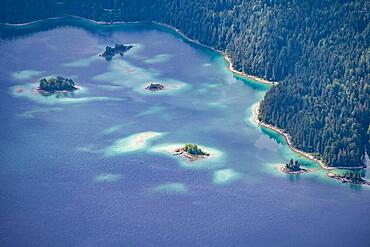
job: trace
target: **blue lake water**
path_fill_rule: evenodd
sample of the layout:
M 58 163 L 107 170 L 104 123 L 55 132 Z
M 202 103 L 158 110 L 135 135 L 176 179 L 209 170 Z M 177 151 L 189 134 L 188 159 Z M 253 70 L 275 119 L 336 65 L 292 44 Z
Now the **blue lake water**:
M 293 153 L 287 146 L 282 137 L 253 123 L 251 111 L 255 103 L 261 100 L 268 86 L 236 76 L 227 70 L 227 65 L 222 56 L 216 52 L 185 40 L 169 29 L 151 24 L 127 24 L 101 25 L 77 18 L 63 18 L 22 26 L 1 26 L 0 55 L 0 240 L 1 246 L 294 246 L 370 246 L 370 190 L 360 186 L 345 185 L 326 177 L 326 173 L 315 164 Z M 53 75 L 72 77 L 81 88 L 74 96 L 61 97 L 37 95 L 33 90 L 40 78 Z M 167 153 L 167 149 L 186 143 L 195 143 L 212 153 L 211 158 L 191 163 Z M 297 176 L 283 175 L 278 170 L 278 166 L 285 163 L 291 158 L 298 159 L 313 172 Z M 117 43 L 133 44 L 134 48 L 121 57 L 108 61 L 98 56 L 106 46 Z M 143 90 L 147 82 L 163 82 L 168 90 L 153 93 Z

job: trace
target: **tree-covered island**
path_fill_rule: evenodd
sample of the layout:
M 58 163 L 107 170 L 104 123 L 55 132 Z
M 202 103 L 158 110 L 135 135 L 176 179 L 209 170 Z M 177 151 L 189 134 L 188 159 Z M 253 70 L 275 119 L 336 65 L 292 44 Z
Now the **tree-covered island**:
M 181 155 L 188 159 L 189 161 L 193 161 L 205 158 L 211 155 L 205 152 L 195 144 L 185 144 L 184 147 L 176 149 L 174 153 L 174 155 Z
M 290 159 L 289 163 L 285 164 L 286 165 L 281 168 L 281 171 L 287 174 L 299 174 L 307 172 L 307 170 L 303 168 L 302 169 L 298 160 L 296 160 Z
M 75 84 L 75 83 L 72 79 L 68 78 L 64 78 L 60 76 L 55 77 L 45 78 L 40 79 L 39 83 L 39 87 L 37 89 L 39 92 L 45 95 L 49 95 L 57 92 L 61 92 L 66 93 L 73 92 L 78 89 Z
M 151 83 L 149 86 L 145 87 L 146 90 L 150 91 L 154 92 L 152 91 L 157 91 L 164 90 L 165 88 L 162 84 L 158 83 Z
M 134 47 L 131 45 L 117 44 L 116 43 L 114 47 L 106 46 L 106 48 L 103 54 L 99 55 L 101 56 L 105 58 L 105 59 L 109 61 L 110 60 L 117 54 L 120 54 L 122 57 L 124 53 L 130 50 L 130 49 Z

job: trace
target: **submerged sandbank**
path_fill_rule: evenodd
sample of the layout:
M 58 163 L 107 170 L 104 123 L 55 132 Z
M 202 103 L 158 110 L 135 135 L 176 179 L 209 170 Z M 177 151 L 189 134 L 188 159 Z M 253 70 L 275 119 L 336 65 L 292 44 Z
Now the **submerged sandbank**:
M 153 188 L 152 189 L 153 192 L 161 193 L 176 194 L 183 194 L 187 192 L 188 192 L 188 188 L 185 184 L 177 182 L 172 182 L 174 183 L 167 183 L 158 185 Z
M 104 174 L 97 175 L 94 180 L 99 183 L 114 182 L 120 180 L 122 177 L 122 175 L 120 174 L 104 173 Z
M 214 170 L 213 177 L 213 183 L 219 185 L 224 185 L 229 184 L 238 180 L 242 177 L 241 173 L 237 172 L 233 169 L 223 169 L 215 171 Z
M 103 150 L 104 155 L 109 156 L 113 156 L 142 150 L 146 148 L 152 140 L 158 138 L 164 134 L 162 133 L 152 131 L 148 131 L 146 132 L 136 133 L 124 138 L 116 140 L 112 145 L 108 147 Z

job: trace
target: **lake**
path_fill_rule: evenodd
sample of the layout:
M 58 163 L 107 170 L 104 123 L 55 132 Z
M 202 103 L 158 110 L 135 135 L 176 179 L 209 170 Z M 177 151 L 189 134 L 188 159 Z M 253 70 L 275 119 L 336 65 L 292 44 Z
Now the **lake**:
M 2 25 L 0 47 L 0 165 L 0 234 L 2 246 L 276 246 L 370 246 L 370 190 L 365 187 L 343 184 L 326 176 L 326 172 L 310 161 L 293 153 L 280 135 L 253 123 L 252 110 L 270 87 L 228 72 L 226 61 L 218 52 L 188 41 L 169 28 L 153 24 L 124 24 L 104 25 L 77 18 L 67 17 L 20 26 Z M 81 89 L 71 96 L 43 96 L 34 91 L 40 78 L 57 75 L 72 78 Z M 209 158 L 190 163 L 165 151 L 171 147 L 178 147 L 186 143 L 197 144 L 213 155 Z M 297 159 L 313 172 L 299 175 L 284 175 L 277 169 L 288 162 L 290 158 Z M 112 46 L 116 43 L 133 44 L 133 48 L 122 56 L 115 56 L 110 62 L 99 56 L 107 45 Z M 163 82 L 167 90 L 155 92 L 143 90 L 151 82 Z

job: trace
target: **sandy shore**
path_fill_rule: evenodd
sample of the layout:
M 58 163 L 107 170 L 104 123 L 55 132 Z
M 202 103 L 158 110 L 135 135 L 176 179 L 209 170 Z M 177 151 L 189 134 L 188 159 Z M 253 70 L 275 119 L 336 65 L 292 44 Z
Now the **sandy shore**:
M 234 69 L 231 59 L 225 52 L 219 51 L 217 52 L 219 52 L 223 55 L 224 59 L 228 62 L 229 66 L 228 67 L 229 71 L 231 71 L 231 72 L 239 75 L 243 77 L 245 77 L 263 84 L 270 85 L 276 85 L 279 83 L 275 82 L 269 81 L 262 78 L 261 78 L 251 75 L 246 74 L 243 72 L 238 71 Z
M 228 69 L 231 72 L 239 75 L 256 81 L 267 85 L 276 85 L 279 83 L 270 81 L 261 78 L 238 71 L 234 69 L 233 64 L 230 57 L 224 51 L 218 50 L 212 47 L 205 45 L 201 43 L 197 40 L 191 39 L 178 29 L 170 25 L 163 23 L 154 21 L 151 23 L 154 23 L 158 25 L 166 27 L 174 31 L 183 38 L 189 41 L 212 50 L 219 53 L 224 57 L 225 61 L 229 64 Z
M 63 17 L 51 17 L 49 18 L 43 19 L 29 22 L 21 23 L 7 23 L 9 22 L 4 23 L 0 23 L 1 24 L 7 25 L 10 26 L 24 26 L 33 24 L 38 23 L 43 21 L 52 20 L 59 19 Z

